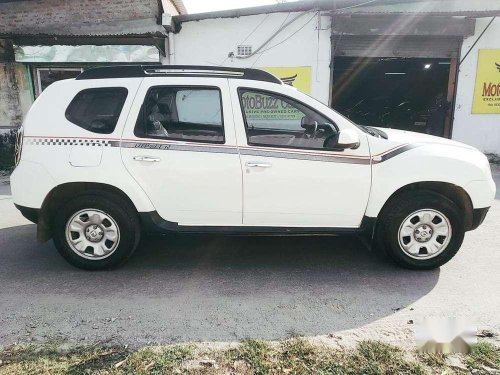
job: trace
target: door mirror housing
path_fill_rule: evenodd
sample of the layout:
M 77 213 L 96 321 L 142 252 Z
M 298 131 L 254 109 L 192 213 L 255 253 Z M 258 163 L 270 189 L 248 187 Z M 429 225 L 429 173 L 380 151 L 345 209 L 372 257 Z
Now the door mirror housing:
M 338 140 L 336 146 L 336 148 L 341 149 L 355 149 L 359 147 L 360 145 L 360 139 L 358 134 L 355 130 L 351 129 L 344 129 L 339 132 Z
M 308 127 L 314 126 L 315 121 L 314 120 L 312 117 L 308 116 L 303 116 L 301 120 L 301 127 L 305 129 L 310 128 Z

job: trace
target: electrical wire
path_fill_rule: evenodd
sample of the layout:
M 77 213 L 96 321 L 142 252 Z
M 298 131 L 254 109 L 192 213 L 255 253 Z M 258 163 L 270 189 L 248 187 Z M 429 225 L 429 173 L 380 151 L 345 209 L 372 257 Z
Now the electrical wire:
M 285 24 L 283 24 L 265 41 L 255 50 L 251 54 L 244 56 L 234 56 L 235 58 L 240 59 L 247 59 L 256 55 L 260 53 L 261 54 L 273 48 L 287 40 L 294 35 L 309 23 L 316 15 L 316 11 L 314 16 L 309 20 L 298 30 L 292 34 L 287 38 L 279 43 L 262 51 L 261 50 L 282 31 L 298 19 L 307 14 L 311 12 L 309 11 L 305 12 L 302 12 Z M 380 0 L 369 0 L 369 1 L 342 8 L 336 9 L 336 11 L 342 10 L 349 9 L 370 4 Z M 246 41 L 250 35 L 252 35 L 262 23 L 262 21 L 250 34 L 245 40 Z M 229 57 L 229 56 L 222 62 L 224 63 Z M 319 10 L 317 12 L 319 15 Z
M 282 22 L 280 26 L 279 25 L 278 30 L 283 27 L 283 26 L 288 19 L 291 13 L 289 12 Z M 251 68 L 253 68 L 263 55 L 263 53 L 261 53 L 253 63 L 252 62 Z
M 335 9 L 334 11 L 344 10 L 366 5 L 371 4 L 380 0 L 370 0 L 363 3 L 356 4 L 351 6 L 348 6 L 343 8 Z
M 246 36 L 244 40 L 238 43 L 238 45 L 240 45 L 244 43 L 250 36 L 254 34 L 257 29 L 265 22 L 268 17 L 269 17 L 270 13 L 268 13 L 258 25 Z M 229 55 L 218 65 L 221 66 L 229 59 Z
M 238 44 L 242 44 L 252 35 L 253 35 L 256 30 L 263 24 L 265 20 L 269 17 L 270 13 L 268 13 L 262 21 L 251 31 L 243 41 Z
M 265 41 L 254 51 L 249 55 L 243 56 L 235 56 L 236 58 L 241 59 L 247 59 L 257 54 L 277 35 L 291 24 L 296 21 L 296 20 L 311 12 L 303 12 L 298 14 L 298 15 L 294 17 L 277 30 Z
M 496 16 L 494 16 L 482 32 L 478 37 L 461 60 L 458 65 L 460 66 L 470 53 L 491 25 L 496 18 Z
M 317 12 L 315 12 L 315 14 L 304 24 L 297 30 L 290 35 L 288 37 L 272 46 L 260 52 L 261 54 L 274 48 L 280 45 L 288 40 L 300 31 L 312 21 L 316 16 Z
M 317 16 L 318 14 L 317 29 L 317 36 L 316 55 L 316 63 L 315 74 L 316 82 L 320 81 L 319 80 L 318 78 L 319 66 L 319 59 L 320 43 L 320 39 L 321 19 L 321 15 L 319 11 L 318 10 Z

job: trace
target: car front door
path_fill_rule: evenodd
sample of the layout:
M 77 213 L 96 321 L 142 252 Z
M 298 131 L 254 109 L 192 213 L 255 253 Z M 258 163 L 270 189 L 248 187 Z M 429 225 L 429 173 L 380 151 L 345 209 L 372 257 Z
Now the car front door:
M 245 83 L 245 88 L 233 80 L 231 87 L 237 137 L 243 173 L 243 224 L 249 226 L 352 228 L 359 227 L 367 205 L 371 180 L 370 154 L 366 136 L 346 119 L 307 96 L 289 88 L 263 83 Z M 360 144 L 357 149 L 335 150 L 339 130 L 350 128 L 359 132 Z M 321 112 L 317 111 L 318 106 L 322 108 Z
M 227 79 L 217 78 L 156 77 L 144 79 L 138 91 L 134 105 L 129 114 L 126 127 L 121 142 L 122 158 L 128 170 L 149 197 L 161 217 L 170 222 L 188 226 L 229 226 L 242 224 L 242 180 L 239 156 L 237 151 L 228 82 Z

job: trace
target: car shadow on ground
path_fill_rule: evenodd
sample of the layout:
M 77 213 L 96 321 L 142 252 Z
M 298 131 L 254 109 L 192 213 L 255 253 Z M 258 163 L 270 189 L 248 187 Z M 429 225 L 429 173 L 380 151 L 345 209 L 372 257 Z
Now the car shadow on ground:
M 44 306 L 41 311 L 51 308 L 51 296 L 57 296 L 58 311 L 66 311 L 63 305 L 68 304 L 68 314 L 78 315 L 95 314 L 96 309 L 103 309 L 102 316 L 118 308 L 121 314 L 141 314 L 134 337 L 144 335 L 159 342 L 197 340 L 231 340 L 251 337 L 274 339 L 282 338 L 292 333 L 308 335 L 322 334 L 361 326 L 391 314 L 397 309 L 410 305 L 430 292 L 439 279 L 439 270 L 420 272 L 401 269 L 370 251 L 356 237 L 248 237 L 205 235 L 173 235 L 144 238 L 134 255 L 123 267 L 113 271 L 89 272 L 76 269 L 66 263 L 58 254 L 51 242 L 41 245 L 35 242 L 35 226 L 30 225 L 0 230 L 0 238 L 6 246 L 0 246 L 0 296 L 16 290 L 16 304 L 29 303 L 37 313 L 37 301 Z M 168 322 L 168 329 L 160 331 L 155 322 Z M 65 316 L 62 312 L 58 319 L 64 322 Z

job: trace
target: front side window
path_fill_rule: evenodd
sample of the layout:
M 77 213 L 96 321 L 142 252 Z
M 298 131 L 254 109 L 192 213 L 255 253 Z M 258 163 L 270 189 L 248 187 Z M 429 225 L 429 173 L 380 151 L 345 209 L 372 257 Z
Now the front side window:
M 285 96 L 268 92 L 245 89 L 239 89 L 242 110 L 244 114 L 248 144 L 252 145 L 282 147 L 314 149 L 333 149 L 338 139 L 338 131 L 336 126 L 332 121 L 301 103 Z
M 85 129 L 95 133 L 105 134 L 109 134 L 114 131 L 128 93 L 127 88 L 96 88 L 92 89 L 86 89 L 79 92 L 71 102 L 68 107 L 65 114 L 67 120 Z
M 208 87 L 184 87 L 162 86 L 151 88 L 147 94 L 136 123 L 135 134 L 140 137 L 148 137 L 201 142 L 224 143 L 224 134 L 221 95 L 219 89 Z

